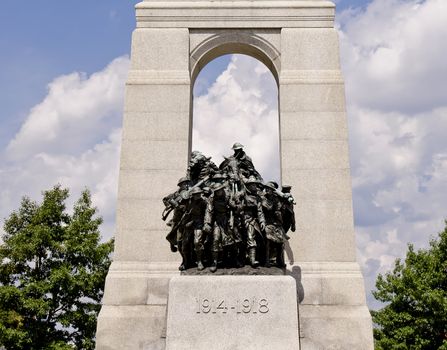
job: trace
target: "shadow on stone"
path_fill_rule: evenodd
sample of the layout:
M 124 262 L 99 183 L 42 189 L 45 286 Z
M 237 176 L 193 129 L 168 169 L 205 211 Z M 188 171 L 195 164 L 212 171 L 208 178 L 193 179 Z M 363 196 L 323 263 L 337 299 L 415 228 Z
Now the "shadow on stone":
M 189 275 L 193 276 L 202 275 L 213 275 L 217 276 L 228 275 L 286 275 L 286 269 L 282 269 L 277 267 L 262 267 L 254 268 L 248 265 L 241 268 L 219 268 L 216 272 L 212 273 L 208 267 L 201 271 L 197 270 L 197 268 L 191 268 L 181 272 L 181 275 Z
M 302 275 L 301 268 L 298 266 L 293 266 L 291 271 L 287 270 L 286 274 L 291 276 L 295 279 L 296 283 L 297 297 L 298 303 L 301 303 L 304 299 L 304 295 L 305 295 L 303 286 L 301 282 Z
M 286 241 L 284 245 L 285 255 L 286 253 L 287 259 L 292 266 L 294 263 L 294 255 L 292 249 L 291 249 L 289 241 Z

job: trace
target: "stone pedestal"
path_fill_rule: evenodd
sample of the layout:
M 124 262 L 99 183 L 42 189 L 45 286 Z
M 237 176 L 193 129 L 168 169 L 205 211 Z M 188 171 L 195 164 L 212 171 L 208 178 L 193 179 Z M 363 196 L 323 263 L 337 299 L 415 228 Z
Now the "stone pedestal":
M 166 350 L 187 350 L 191 349 L 200 350 L 268 350 L 273 349 L 294 350 L 299 348 L 298 331 L 298 321 L 295 280 L 289 276 L 182 276 L 172 278 L 169 287 Z
M 137 4 L 137 27 L 132 36 L 131 66 L 126 88 L 117 212 L 117 226 L 115 255 L 106 281 L 105 294 L 97 328 L 97 349 L 165 349 L 166 310 L 169 280 L 178 274 L 179 255 L 171 253 L 165 237 L 167 229 L 160 217 L 163 210 L 162 197 L 171 192 L 176 181 L 185 174 L 191 143 L 192 113 L 192 86 L 200 70 L 214 58 L 223 54 L 238 53 L 250 55 L 265 63 L 275 77 L 279 87 L 280 142 L 282 182 L 292 185 L 296 202 L 297 228 L 286 249 L 287 270 L 297 281 L 297 299 L 300 304 L 300 327 L 301 349 L 373 349 L 371 319 L 366 305 L 363 278 L 356 260 L 343 77 L 340 71 L 338 37 L 334 25 L 335 4 L 324 0 L 286 0 L 228 1 L 190 0 L 166 1 L 148 0 Z

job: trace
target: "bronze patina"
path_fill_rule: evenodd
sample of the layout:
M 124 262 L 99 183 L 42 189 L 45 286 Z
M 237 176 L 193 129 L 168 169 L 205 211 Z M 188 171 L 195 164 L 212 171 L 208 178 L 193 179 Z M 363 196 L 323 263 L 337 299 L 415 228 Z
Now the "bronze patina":
M 217 167 L 210 158 L 198 151 L 192 151 L 186 176 L 178 180 L 178 190 L 162 199 L 165 207 L 161 218 L 166 221 L 172 212 L 172 216 L 166 224 L 171 228 L 166 238 L 169 242 L 172 252 L 180 251 L 182 262 L 178 269 L 182 271 L 196 267 L 198 272 L 207 269 L 214 274 L 218 268 L 232 269 L 243 269 L 247 264 L 254 268 L 285 267 L 284 256 L 284 245 L 289 238 L 287 231 L 295 231 L 294 199 L 291 193 L 291 186 L 284 184 L 280 190 L 278 184 L 273 181 L 264 182 L 259 172 L 255 168 L 251 159 L 244 151 L 241 143 L 235 143 L 232 148 L 235 153 L 227 158 Z

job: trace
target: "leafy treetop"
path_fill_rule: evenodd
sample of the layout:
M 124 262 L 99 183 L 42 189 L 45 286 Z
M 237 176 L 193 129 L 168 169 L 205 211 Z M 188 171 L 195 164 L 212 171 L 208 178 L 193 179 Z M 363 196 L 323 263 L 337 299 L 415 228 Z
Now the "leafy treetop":
M 447 225 L 443 232 L 440 232 L 437 239 L 431 239 L 429 249 L 415 250 L 413 246 L 409 245 L 405 260 L 396 260 L 394 270 L 378 277 L 376 283 L 377 290 L 372 293 L 377 300 L 388 304 L 379 311 L 372 311 L 373 320 L 376 325 L 374 332 L 376 343 L 376 349 L 410 349 L 414 350 L 425 349 L 438 349 L 447 350 Z
M 65 202 L 70 193 L 59 185 L 43 193 L 43 201 L 39 204 L 26 197 L 22 199 L 21 206 L 5 220 L 3 242 L 0 246 L 0 344 L 7 349 L 93 349 L 97 316 L 103 294 L 104 282 L 110 262 L 110 255 L 113 249 L 113 240 L 101 244 L 99 227 L 103 220 L 96 216 L 96 208 L 92 207 L 91 197 L 88 190 L 84 191 L 74 206 L 72 216 L 66 212 Z

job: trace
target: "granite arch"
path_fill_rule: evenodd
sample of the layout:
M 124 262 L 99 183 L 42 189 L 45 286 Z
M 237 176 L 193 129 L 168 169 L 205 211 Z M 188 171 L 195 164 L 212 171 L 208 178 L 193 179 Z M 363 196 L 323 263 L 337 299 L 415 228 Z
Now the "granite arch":
M 270 70 L 279 86 L 279 78 L 281 65 L 280 58 L 280 51 L 275 45 L 253 31 L 238 31 L 233 30 L 229 31 L 224 31 L 212 34 L 207 38 L 203 40 L 196 46 L 192 50 L 190 54 L 191 85 L 193 86 L 198 75 L 202 68 L 214 59 L 225 54 L 244 54 L 252 57 L 262 62 Z

